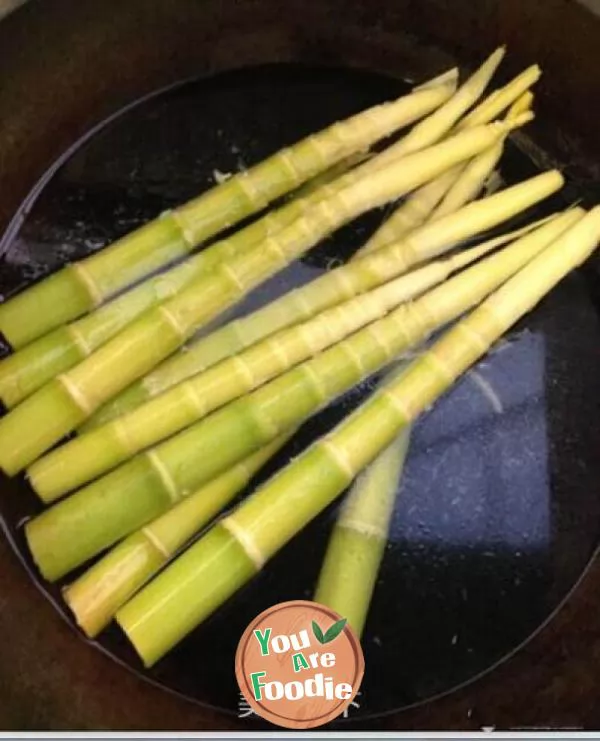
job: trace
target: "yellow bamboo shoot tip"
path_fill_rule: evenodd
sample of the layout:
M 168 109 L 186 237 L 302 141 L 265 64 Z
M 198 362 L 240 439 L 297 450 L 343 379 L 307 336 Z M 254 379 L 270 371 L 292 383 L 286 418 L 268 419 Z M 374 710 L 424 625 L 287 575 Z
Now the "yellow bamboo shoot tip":
M 418 91 L 442 85 L 451 85 L 456 89 L 458 83 L 459 73 L 458 67 L 454 67 L 417 86 L 413 87 L 413 91 Z

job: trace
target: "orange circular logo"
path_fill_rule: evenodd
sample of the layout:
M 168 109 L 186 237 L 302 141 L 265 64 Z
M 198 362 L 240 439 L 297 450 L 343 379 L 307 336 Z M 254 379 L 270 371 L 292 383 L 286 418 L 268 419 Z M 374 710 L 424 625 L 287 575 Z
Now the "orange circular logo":
M 342 714 L 352 701 L 359 689 L 364 672 L 364 659 L 359 640 L 344 618 L 321 604 L 304 600 L 297 600 L 278 604 L 262 612 L 246 629 L 237 648 L 235 666 L 237 680 L 245 699 L 258 715 L 274 724 L 289 728 L 313 728 L 324 724 Z

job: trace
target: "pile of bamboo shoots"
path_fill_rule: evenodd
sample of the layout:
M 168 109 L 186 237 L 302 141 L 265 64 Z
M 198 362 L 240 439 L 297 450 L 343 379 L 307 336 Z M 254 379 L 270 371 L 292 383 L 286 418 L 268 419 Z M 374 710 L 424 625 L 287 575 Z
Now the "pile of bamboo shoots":
M 478 359 L 568 273 L 591 254 L 600 240 L 600 208 L 572 207 L 535 222 L 520 215 L 562 188 L 562 174 L 552 170 L 482 197 L 501 160 L 508 135 L 533 119 L 533 86 L 541 75 L 538 66 L 529 68 L 502 87 L 486 93 L 505 52 L 500 48 L 460 85 L 456 68 L 413 89 L 408 95 L 357 114 L 279 152 L 82 261 L 68 266 L 0 305 L 0 329 L 15 351 L 0 363 L 0 397 L 9 411 L 0 421 L 0 465 L 7 475 L 24 474 L 47 508 L 24 525 L 28 547 L 43 577 L 56 582 L 87 563 L 87 570 L 64 589 L 64 597 L 84 633 L 94 637 L 115 618 L 147 666 L 156 662 L 266 565 L 269 559 L 349 486 L 315 589 L 315 598 L 343 614 L 360 634 L 368 613 L 413 423 Z M 389 202 L 399 205 L 351 260 L 255 311 L 198 336 L 198 331 L 344 224 Z M 306 420 L 358 383 L 385 370 L 375 391 L 356 411 L 228 512 L 231 502 Z M 291 198 L 231 235 L 199 251 L 199 245 L 289 193 Z M 519 216 L 526 226 L 486 239 L 479 237 Z M 433 332 L 439 338 L 422 348 Z

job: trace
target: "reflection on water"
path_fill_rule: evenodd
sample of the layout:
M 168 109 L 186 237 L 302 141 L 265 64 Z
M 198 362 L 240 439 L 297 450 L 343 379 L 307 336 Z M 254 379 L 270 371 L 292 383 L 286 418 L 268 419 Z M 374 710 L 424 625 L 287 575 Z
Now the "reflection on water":
M 523 550 L 548 548 L 550 533 L 550 496 L 548 466 L 548 439 L 545 391 L 545 344 L 542 334 L 526 331 L 505 344 L 461 381 L 450 394 L 416 425 L 405 470 L 402 493 L 397 504 L 389 539 L 414 543 L 445 543 L 448 547 L 458 546 L 483 547 L 496 544 Z

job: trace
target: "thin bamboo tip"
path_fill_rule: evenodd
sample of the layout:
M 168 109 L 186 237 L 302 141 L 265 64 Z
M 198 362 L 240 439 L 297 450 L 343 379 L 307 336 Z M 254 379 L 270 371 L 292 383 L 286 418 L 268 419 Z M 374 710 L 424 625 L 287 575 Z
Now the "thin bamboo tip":
M 522 127 L 529 123 L 535 119 L 535 114 L 533 110 L 525 110 L 522 112 L 517 114 L 512 118 L 508 119 L 509 127 L 509 131 L 511 131 Z
M 561 188 L 565 183 L 565 178 L 563 174 L 557 169 L 553 169 L 545 172 L 539 175 L 538 179 L 542 178 L 546 179 L 550 182 L 556 183 L 557 189 Z
M 417 92 L 440 86 L 445 86 L 452 85 L 456 90 L 459 76 L 459 68 L 456 66 L 437 76 L 418 85 L 413 87 L 413 91 Z
M 528 90 L 520 96 L 511 106 L 508 111 L 506 117 L 507 120 L 511 120 L 521 114 L 531 110 L 533 107 L 534 95 L 532 91 Z
M 512 116 L 508 115 L 504 120 L 494 122 L 490 125 L 497 127 L 505 136 L 514 130 L 520 128 L 530 122 L 535 116 L 534 112 L 530 110 L 527 110 Z
M 487 61 L 492 62 L 499 64 L 505 56 L 507 51 L 507 45 L 503 44 L 496 49 L 490 56 Z
M 531 85 L 533 85 L 539 80 L 543 73 L 542 69 L 537 63 L 531 65 L 525 69 L 510 82 L 509 85 L 512 85 L 525 80 Z
M 515 105 L 520 104 L 518 105 L 522 106 L 521 110 L 525 110 L 533 108 L 534 101 L 535 99 L 535 95 L 533 91 L 527 90 L 518 100 Z

